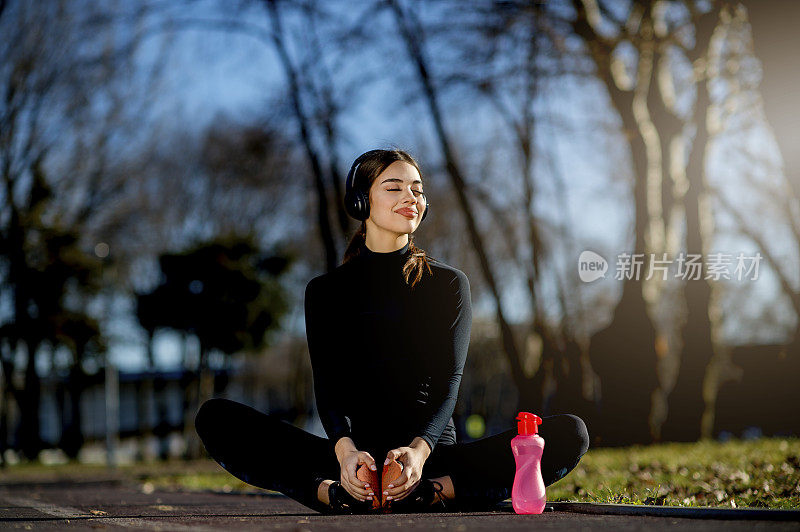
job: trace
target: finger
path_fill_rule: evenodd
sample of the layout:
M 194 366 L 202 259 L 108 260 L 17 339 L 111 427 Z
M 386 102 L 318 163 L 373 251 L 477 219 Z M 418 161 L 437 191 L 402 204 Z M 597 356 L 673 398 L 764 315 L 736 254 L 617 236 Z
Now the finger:
M 367 452 L 359 452 L 359 463 L 364 464 L 372 470 L 375 471 L 377 470 L 376 464 L 374 458 Z
M 356 484 L 350 479 L 346 477 L 342 477 L 341 481 L 342 485 L 348 493 L 358 500 L 363 501 L 373 492 L 373 488 L 366 489 L 361 486 L 362 483 L 356 479 Z
M 362 493 L 366 496 L 367 492 L 371 492 L 373 490 L 373 486 L 367 487 L 368 483 L 361 480 L 355 475 L 348 475 L 343 478 L 348 482 L 348 484 L 360 493 Z
M 384 465 L 386 465 L 395 459 L 398 459 L 402 454 L 399 450 L 395 449 L 391 450 L 387 453 L 387 455 L 385 462 L 384 460 Z
M 388 495 L 395 497 L 404 491 L 410 483 L 414 482 L 410 480 L 414 473 L 408 467 L 399 477 L 387 485 L 382 487 L 387 496 Z
M 418 485 L 420 481 L 418 481 L 409 485 L 409 487 L 407 490 L 400 494 L 392 497 L 392 500 L 402 500 L 411 494 L 415 490 Z
M 399 484 L 392 488 L 388 496 L 390 496 L 394 499 L 398 499 L 403 498 L 409 494 L 419 483 L 421 479 L 419 475 L 411 472 L 407 481 L 402 484 Z
M 367 467 L 363 464 L 358 464 L 352 474 L 348 474 L 347 477 L 348 482 L 357 489 L 365 492 L 372 491 L 373 487 L 366 481 L 359 478 L 359 471 L 361 467 Z
M 343 482 L 342 486 L 348 493 L 351 497 L 358 501 L 362 502 L 366 500 L 366 497 L 356 492 L 353 487 Z
M 343 486 L 350 494 L 357 498 L 362 497 L 358 500 L 363 500 L 363 498 L 367 497 L 369 493 L 374 492 L 372 487 L 366 488 L 366 483 L 357 478 L 355 474 L 350 474 L 343 472 L 340 480 Z

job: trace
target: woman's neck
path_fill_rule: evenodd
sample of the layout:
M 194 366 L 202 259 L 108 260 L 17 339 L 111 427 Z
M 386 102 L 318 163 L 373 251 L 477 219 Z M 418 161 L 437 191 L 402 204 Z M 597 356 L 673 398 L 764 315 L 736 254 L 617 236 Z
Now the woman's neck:
M 402 248 L 409 243 L 409 236 L 406 232 L 401 234 L 382 232 L 380 233 L 368 230 L 366 235 L 365 242 L 366 247 L 371 251 L 379 253 L 387 253 L 396 251 Z

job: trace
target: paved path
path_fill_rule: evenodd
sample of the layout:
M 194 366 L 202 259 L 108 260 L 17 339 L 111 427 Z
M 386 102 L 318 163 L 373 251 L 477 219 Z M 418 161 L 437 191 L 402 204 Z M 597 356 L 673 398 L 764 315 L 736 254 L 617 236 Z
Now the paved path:
M 256 495 L 212 493 L 158 492 L 146 493 L 137 485 L 116 480 L 71 482 L 9 483 L 0 481 L 0 529 L 103 529 L 130 528 L 148 530 L 235 530 L 258 529 L 309 530 L 393 529 L 404 528 L 431 529 L 451 528 L 459 531 L 476 529 L 565 530 L 718 530 L 727 532 L 765 530 L 800 530 L 800 522 L 659 517 L 616 515 L 595 515 L 556 510 L 536 516 L 522 516 L 506 511 L 452 514 L 419 514 L 364 516 L 323 516 L 283 496 L 267 494 Z

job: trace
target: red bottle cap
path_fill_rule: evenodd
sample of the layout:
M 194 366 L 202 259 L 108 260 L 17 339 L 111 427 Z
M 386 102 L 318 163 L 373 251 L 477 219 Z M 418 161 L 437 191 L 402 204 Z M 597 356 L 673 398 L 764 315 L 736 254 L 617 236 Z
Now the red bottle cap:
M 542 419 L 537 415 L 527 412 L 520 412 L 516 419 L 518 422 L 518 433 L 521 435 L 534 435 L 538 434 L 538 425 L 542 423 Z

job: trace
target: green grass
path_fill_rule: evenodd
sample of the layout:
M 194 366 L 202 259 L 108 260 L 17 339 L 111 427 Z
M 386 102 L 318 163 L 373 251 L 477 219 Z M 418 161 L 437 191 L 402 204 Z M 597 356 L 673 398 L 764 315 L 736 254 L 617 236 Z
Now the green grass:
M 132 483 L 146 492 L 157 489 L 196 491 L 210 490 L 232 492 L 257 492 L 264 491 L 240 481 L 220 468 L 216 463 L 209 459 L 188 462 L 179 460 L 164 462 L 139 463 L 131 465 L 124 465 L 111 469 L 103 465 L 71 463 L 50 466 L 32 462 L 7 467 L 0 471 L 0 486 L 5 483 L 32 482 L 36 483 L 47 482 L 111 480 Z
M 548 501 L 557 501 L 729 507 L 800 508 L 800 438 L 787 439 L 733 440 L 723 443 L 709 441 L 689 444 L 666 444 L 609 449 L 590 449 L 578 466 L 564 478 L 547 489 Z M 0 477 L 0 482 L 70 480 L 114 478 L 133 483 L 147 493 L 156 490 L 251 492 L 262 491 L 238 480 L 225 472 L 209 459 L 190 463 L 178 461 L 124 466 L 110 471 L 103 467 L 72 464 L 53 466 L 26 464 L 6 468 Z
M 677 443 L 609 449 L 590 449 L 576 468 L 563 479 L 548 488 L 548 499 L 552 501 L 588 502 L 690 506 L 788 508 L 800 508 L 800 438 L 787 439 L 733 440 L 723 443 L 710 441 L 682 444 Z

